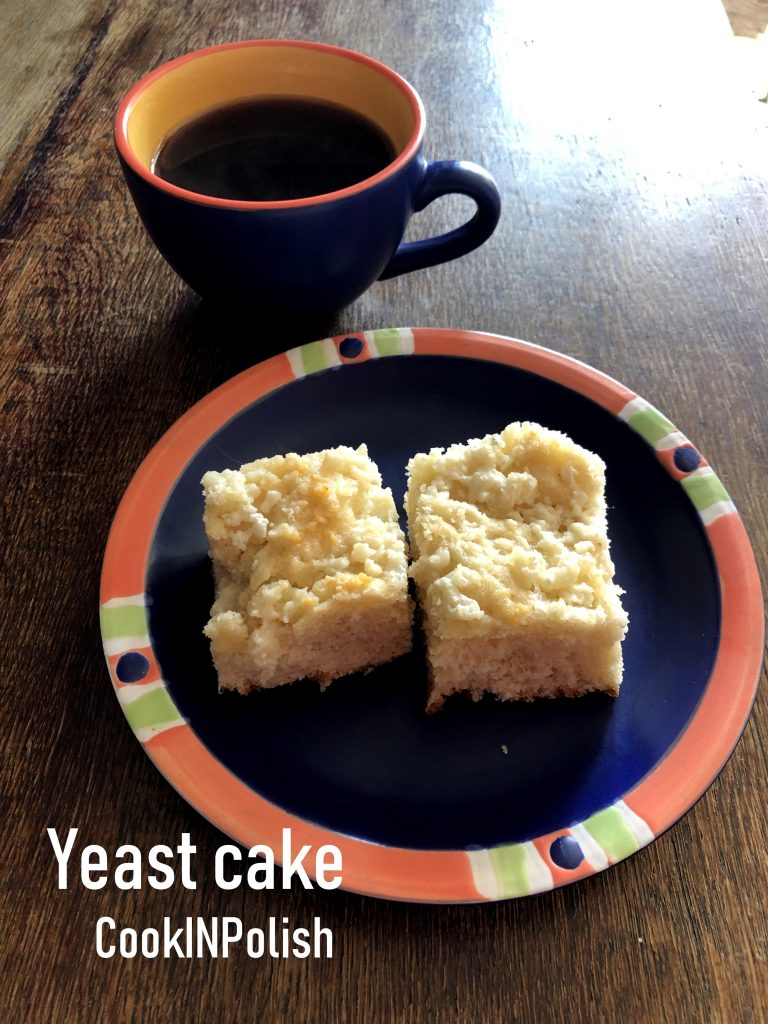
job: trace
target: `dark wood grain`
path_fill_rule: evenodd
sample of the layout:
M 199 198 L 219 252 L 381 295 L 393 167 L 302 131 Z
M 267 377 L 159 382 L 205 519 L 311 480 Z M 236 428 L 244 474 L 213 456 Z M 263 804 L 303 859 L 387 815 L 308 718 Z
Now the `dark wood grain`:
M 768 237 L 765 109 L 740 88 L 724 17 L 716 2 L 622 5 L 585 4 L 431 0 L 405 3 L 213 0 L 164 5 L 154 0 L 73 0 L 62 6 L 11 2 L 20 48 L 4 43 L 11 70 L 3 81 L 12 115 L 0 155 L 5 165 L 0 212 L 3 475 L 2 883 L 0 1021 L 22 1021 L 421 1022 L 596 1021 L 746 1022 L 768 1020 L 768 866 L 765 822 L 767 706 L 764 686 L 741 743 L 717 782 L 687 817 L 650 847 L 606 874 L 549 895 L 495 905 L 436 907 L 395 904 L 342 893 L 222 893 L 203 872 L 196 892 L 58 891 L 45 827 L 79 826 L 84 837 L 112 849 L 129 840 L 145 849 L 190 831 L 204 866 L 223 839 L 162 780 L 127 729 L 103 668 L 96 611 L 100 561 L 112 516 L 129 478 L 155 440 L 195 399 L 263 355 L 330 332 L 399 324 L 477 328 L 525 338 L 576 356 L 617 377 L 671 415 L 712 461 L 743 514 L 765 579 L 768 538 Z M 377 285 L 332 322 L 264 324 L 206 307 L 180 283 L 149 244 L 127 196 L 112 148 L 111 120 L 120 95 L 146 70 L 189 49 L 230 39 L 272 35 L 325 40 L 362 50 L 394 66 L 421 91 L 429 116 L 427 156 L 473 158 L 495 173 L 504 197 L 503 219 L 491 242 L 462 261 Z M 100 961 L 93 952 L 93 926 L 102 913 L 142 928 L 167 915 L 320 916 L 337 935 L 337 955 L 327 961 Z M 414 236 L 453 222 L 467 211 L 459 200 L 442 202 L 413 223 Z

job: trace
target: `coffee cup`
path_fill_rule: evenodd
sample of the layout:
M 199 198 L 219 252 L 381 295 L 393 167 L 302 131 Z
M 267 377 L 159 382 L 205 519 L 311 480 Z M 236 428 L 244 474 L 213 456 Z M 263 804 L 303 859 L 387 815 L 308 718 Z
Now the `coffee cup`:
M 426 114 L 416 91 L 394 71 L 371 58 L 332 45 L 290 40 L 250 40 L 221 45 L 190 53 L 157 68 L 132 87 L 120 103 L 115 122 L 115 143 L 130 193 L 150 237 L 173 269 L 201 296 L 243 302 L 268 311 L 334 312 L 348 305 L 379 280 L 455 259 L 478 247 L 493 233 L 500 214 L 499 192 L 490 174 L 476 164 L 454 160 L 429 162 L 422 156 Z M 260 102 L 321 104 L 346 111 L 372 125 L 390 148 L 382 166 L 364 178 L 317 194 L 253 199 L 194 190 L 157 174 L 159 155 L 181 131 L 221 112 Z M 469 196 L 478 207 L 473 217 L 450 232 L 420 241 L 402 242 L 410 216 L 449 192 Z M 334 162 L 333 144 L 327 159 Z

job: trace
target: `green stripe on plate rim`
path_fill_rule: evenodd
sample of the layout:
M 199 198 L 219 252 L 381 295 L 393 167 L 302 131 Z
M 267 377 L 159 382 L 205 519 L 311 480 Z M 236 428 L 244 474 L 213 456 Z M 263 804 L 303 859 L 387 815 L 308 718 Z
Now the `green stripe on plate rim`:
M 285 352 L 295 379 L 320 372 L 342 363 L 335 339 L 331 337 L 311 342 Z M 413 331 L 409 328 L 382 328 L 363 332 L 371 358 L 413 354 L 414 349 Z M 340 341 L 345 337 L 355 337 L 355 335 L 338 336 Z
M 184 721 L 163 683 L 147 691 L 143 689 L 135 699 L 121 700 L 121 705 L 132 730 L 137 733 L 141 730 L 150 729 Z
M 378 329 L 371 332 L 376 349 L 380 357 L 385 357 L 400 354 L 400 329 L 396 328 L 386 328 L 384 329 Z
M 146 609 L 143 603 L 116 606 L 102 605 L 100 609 L 100 623 L 103 640 L 112 640 L 127 636 L 140 636 L 148 634 L 148 625 Z
M 646 407 L 630 415 L 626 420 L 630 427 L 650 444 L 655 447 L 661 440 L 677 428 L 661 413 L 649 404 Z
M 554 884 L 551 869 L 532 841 L 467 851 L 477 892 L 488 899 L 505 899 L 529 895 L 551 889 Z M 594 871 L 599 871 L 631 855 L 653 840 L 654 834 L 646 822 L 621 799 L 614 804 L 592 815 L 582 823 L 571 825 L 568 829 L 580 845 L 585 859 Z
M 489 849 L 488 854 L 491 866 L 495 876 L 500 895 L 511 897 L 516 897 L 529 894 L 531 889 L 527 868 L 527 855 L 523 844 L 516 844 Z
M 331 360 L 322 340 L 302 345 L 300 349 L 302 362 L 306 374 L 312 374 L 328 368 L 331 364 Z
M 617 416 L 657 450 L 673 448 L 690 443 L 663 414 L 641 398 L 637 397 L 627 403 Z M 726 489 L 710 467 L 704 466 L 679 479 L 683 488 L 706 525 L 725 514 L 736 511 Z
M 730 496 L 722 483 L 712 470 L 706 467 L 692 473 L 681 480 L 681 484 L 698 511 L 703 512 L 711 506 L 721 502 L 730 502 Z
M 639 849 L 640 844 L 617 807 L 612 806 L 596 813 L 583 822 L 583 826 L 609 857 L 614 862 L 624 859 Z
M 554 882 L 551 870 L 533 843 L 525 842 L 477 850 L 467 851 L 475 886 L 479 895 L 491 900 L 520 897 L 552 889 Z

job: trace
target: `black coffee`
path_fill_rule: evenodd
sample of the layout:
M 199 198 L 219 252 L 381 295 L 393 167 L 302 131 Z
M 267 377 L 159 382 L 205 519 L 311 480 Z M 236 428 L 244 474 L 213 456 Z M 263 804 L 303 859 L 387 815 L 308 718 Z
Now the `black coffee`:
M 376 174 L 395 158 L 395 149 L 381 129 L 366 117 L 338 105 L 306 98 L 255 98 L 219 107 L 186 123 L 168 136 L 160 146 L 152 167 L 154 173 L 173 184 L 206 196 L 251 201 L 273 201 L 298 199 L 340 190 Z

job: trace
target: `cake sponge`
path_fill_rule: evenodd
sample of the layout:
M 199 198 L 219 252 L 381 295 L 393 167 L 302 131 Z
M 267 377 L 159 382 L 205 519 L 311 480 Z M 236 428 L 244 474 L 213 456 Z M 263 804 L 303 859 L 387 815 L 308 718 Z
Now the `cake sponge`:
M 437 710 L 449 695 L 466 690 L 476 700 L 486 692 L 506 700 L 578 695 L 595 690 L 618 695 L 622 676 L 621 643 L 628 625 L 609 552 L 605 496 L 605 466 L 602 460 L 561 433 L 530 422 L 515 422 L 496 434 L 416 455 L 408 464 L 407 510 L 412 558 L 411 574 L 416 584 L 426 642 L 430 681 L 428 710 Z
M 291 453 L 253 461 L 236 470 L 206 473 L 202 481 L 205 501 L 204 522 L 214 569 L 215 599 L 205 633 L 209 637 L 220 688 L 245 692 L 311 678 L 325 685 L 333 679 L 383 663 L 411 649 L 412 603 L 408 595 L 406 545 L 390 490 L 383 487 L 379 471 L 363 445 L 356 449 L 341 447 L 305 455 Z

